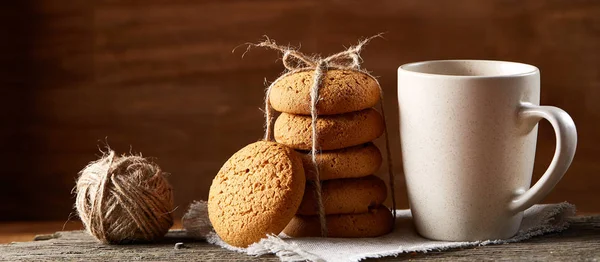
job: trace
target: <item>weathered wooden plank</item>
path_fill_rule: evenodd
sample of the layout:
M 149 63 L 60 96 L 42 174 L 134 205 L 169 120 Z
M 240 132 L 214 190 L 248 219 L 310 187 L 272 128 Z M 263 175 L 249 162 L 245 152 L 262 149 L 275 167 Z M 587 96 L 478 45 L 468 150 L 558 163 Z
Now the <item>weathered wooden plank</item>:
M 162 243 L 118 246 L 103 245 L 98 243 L 88 235 L 81 231 L 71 231 L 59 232 L 49 235 L 38 236 L 39 241 L 13 243 L 5 245 L 0 245 L 0 260 L 7 261 L 30 261 L 34 260 L 55 261 L 71 261 L 75 260 L 86 261 L 129 261 L 133 260 L 156 261 L 217 261 L 221 260 L 234 261 L 250 260 L 267 261 L 277 261 L 276 256 L 251 257 L 243 254 L 230 251 L 203 242 L 199 242 L 186 238 L 181 230 L 175 230 L 170 232 L 166 239 Z M 414 260 L 472 261 L 488 260 L 509 261 L 594 261 L 600 258 L 600 216 L 575 217 L 570 228 L 562 232 L 534 238 L 523 242 L 503 245 L 495 245 L 439 252 L 403 254 L 397 257 L 381 259 L 387 261 Z M 184 242 L 184 248 L 175 249 L 175 243 Z

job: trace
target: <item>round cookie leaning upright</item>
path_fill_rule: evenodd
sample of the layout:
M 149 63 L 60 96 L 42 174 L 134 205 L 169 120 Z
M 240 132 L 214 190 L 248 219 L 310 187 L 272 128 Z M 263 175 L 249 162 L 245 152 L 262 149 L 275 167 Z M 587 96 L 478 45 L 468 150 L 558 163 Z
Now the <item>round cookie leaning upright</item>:
M 373 107 L 379 102 L 381 93 L 377 81 L 368 75 L 364 73 L 354 70 L 338 70 L 328 70 L 322 78 L 322 82 L 319 91 L 319 100 L 316 107 L 318 115 L 329 115 L 340 114 L 358 111 Z M 270 91 L 270 97 L 269 101 L 272 107 L 277 111 L 291 114 L 302 115 L 310 115 L 310 92 L 314 79 L 314 70 L 299 72 L 285 76 L 274 83 Z
M 214 179 L 209 191 L 208 208 L 209 218 L 217 234 L 227 243 L 233 246 L 246 247 L 269 234 L 279 234 L 294 216 L 303 198 L 305 186 L 305 177 L 301 157 L 292 149 L 277 143 L 264 141 L 260 141 L 249 145 L 236 152 L 223 166 Z

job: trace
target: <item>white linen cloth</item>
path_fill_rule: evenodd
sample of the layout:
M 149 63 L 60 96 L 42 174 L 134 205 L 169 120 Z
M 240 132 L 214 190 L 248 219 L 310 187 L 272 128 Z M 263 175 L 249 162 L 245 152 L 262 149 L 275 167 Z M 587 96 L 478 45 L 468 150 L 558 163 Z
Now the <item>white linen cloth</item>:
M 424 238 L 417 234 L 412 223 L 410 210 L 397 210 L 395 229 L 392 233 L 380 237 L 370 238 L 290 238 L 282 234 L 278 236 L 271 235 L 245 248 L 232 247 L 221 240 L 211 227 L 206 208 L 206 202 L 199 201 L 192 204 L 188 212 L 183 219 L 183 225 L 189 235 L 205 239 L 210 243 L 218 245 L 224 248 L 254 256 L 269 254 L 274 254 L 284 261 L 359 261 L 363 259 L 398 255 L 402 253 L 417 252 L 440 251 L 450 249 L 517 242 L 548 233 L 561 231 L 569 227 L 568 218 L 575 215 L 575 206 L 566 202 L 557 204 L 536 205 L 526 210 L 524 214 L 524 218 L 517 234 L 509 239 L 487 240 L 468 242 L 457 242 L 435 241 Z

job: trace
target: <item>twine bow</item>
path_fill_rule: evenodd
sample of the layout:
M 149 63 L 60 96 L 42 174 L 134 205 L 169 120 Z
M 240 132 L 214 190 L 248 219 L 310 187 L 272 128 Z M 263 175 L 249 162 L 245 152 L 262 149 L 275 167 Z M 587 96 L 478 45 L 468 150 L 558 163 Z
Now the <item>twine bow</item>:
M 291 47 L 277 45 L 275 41 L 265 36 L 265 41 L 256 44 L 248 43 L 248 47 L 242 56 L 252 47 L 263 47 L 280 51 L 283 55 L 282 62 L 287 71 L 269 85 L 266 91 L 265 100 L 265 135 L 264 140 L 272 140 L 272 109 L 269 102 L 271 89 L 276 82 L 290 74 L 305 71 L 314 71 L 313 78 L 313 82 L 310 91 L 310 105 L 312 137 L 311 160 L 316 172 L 314 182 L 315 190 L 315 194 L 318 206 L 318 212 L 321 229 L 321 235 L 326 238 L 327 234 L 326 216 L 323 203 L 321 183 L 318 165 L 316 157 L 319 151 L 317 125 L 317 104 L 319 100 L 319 91 L 324 73 L 330 69 L 341 69 L 358 71 L 367 75 L 376 81 L 377 85 L 380 89 L 381 112 L 384 120 L 384 129 L 390 188 L 392 200 L 392 213 L 395 218 L 396 214 L 396 207 L 393 170 L 389 138 L 383 100 L 383 91 L 376 78 L 360 68 L 361 59 L 360 53 L 364 45 L 374 38 L 381 37 L 382 33 L 360 41 L 356 46 L 352 46 L 344 51 L 329 56 L 323 59 L 318 56 L 308 56 Z
M 253 46 L 258 47 L 264 47 L 280 51 L 283 54 L 282 61 L 287 70 L 292 71 L 310 69 L 315 69 L 321 65 L 330 69 L 349 69 L 360 70 L 360 66 L 361 60 L 360 53 L 364 45 L 374 38 L 381 37 L 381 34 L 379 34 L 360 41 L 356 46 L 353 46 L 344 51 L 331 55 L 323 59 L 317 56 L 308 56 L 291 47 L 277 45 L 275 41 L 267 37 L 266 40 L 257 44 L 249 44 L 248 48 Z

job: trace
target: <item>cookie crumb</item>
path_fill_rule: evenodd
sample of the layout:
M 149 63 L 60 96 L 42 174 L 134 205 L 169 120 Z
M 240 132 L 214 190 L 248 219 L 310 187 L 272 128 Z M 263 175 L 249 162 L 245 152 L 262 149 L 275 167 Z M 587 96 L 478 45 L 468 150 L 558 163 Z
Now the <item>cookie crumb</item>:
M 175 244 L 174 249 L 177 250 L 184 248 L 186 248 L 186 247 L 183 242 L 179 242 Z
M 41 241 L 50 240 L 55 238 L 58 236 L 55 234 L 43 234 L 41 235 L 36 235 L 33 240 L 36 241 Z

